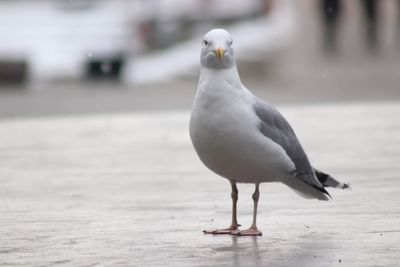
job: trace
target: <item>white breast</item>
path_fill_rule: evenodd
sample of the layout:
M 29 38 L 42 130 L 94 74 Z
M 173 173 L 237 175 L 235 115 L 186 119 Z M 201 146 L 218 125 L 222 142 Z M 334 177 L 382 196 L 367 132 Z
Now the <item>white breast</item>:
M 233 88 L 226 84 L 219 84 L 218 88 L 212 88 L 213 84 L 208 84 L 203 88 L 199 88 L 193 107 L 190 125 L 190 133 L 192 141 L 197 153 L 204 164 L 214 172 L 226 178 L 236 180 L 239 182 L 265 182 L 278 180 L 286 176 L 288 170 L 293 169 L 293 164 L 282 148 L 274 142 L 261 134 L 257 127 L 258 127 L 259 120 L 252 109 L 253 95 L 244 88 Z

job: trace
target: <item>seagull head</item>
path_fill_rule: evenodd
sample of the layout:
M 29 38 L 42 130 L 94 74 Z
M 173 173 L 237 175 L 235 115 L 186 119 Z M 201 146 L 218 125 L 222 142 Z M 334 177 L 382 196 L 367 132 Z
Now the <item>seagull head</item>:
M 233 67 L 235 65 L 234 52 L 232 47 L 233 41 L 232 37 L 229 32 L 223 29 L 213 29 L 207 33 L 204 37 L 202 41 L 201 54 L 201 63 L 202 67 L 206 68 L 219 69 L 225 69 Z

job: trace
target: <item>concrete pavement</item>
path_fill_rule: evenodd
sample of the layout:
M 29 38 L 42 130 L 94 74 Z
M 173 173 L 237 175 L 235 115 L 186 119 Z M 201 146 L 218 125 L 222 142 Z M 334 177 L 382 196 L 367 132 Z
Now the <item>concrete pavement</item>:
M 304 200 L 284 186 L 276 184 L 262 184 L 261 189 L 259 225 L 265 235 L 259 238 L 203 235 L 202 229 L 227 226 L 230 219 L 230 199 L 229 184 L 206 169 L 197 158 L 188 138 L 188 112 L 121 113 L 112 115 L 68 116 L 53 118 L 9 119 L 0 122 L 0 266 L 398 266 L 400 262 L 400 182 L 399 178 L 400 168 L 400 102 L 366 103 L 284 106 L 282 110 L 294 127 L 314 165 L 352 185 L 353 191 L 330 190 L 334 199 L 330 202 Z M 239 185 L 239 222 L 246 228 L 251 222 L 251 201 L 252 185 Z

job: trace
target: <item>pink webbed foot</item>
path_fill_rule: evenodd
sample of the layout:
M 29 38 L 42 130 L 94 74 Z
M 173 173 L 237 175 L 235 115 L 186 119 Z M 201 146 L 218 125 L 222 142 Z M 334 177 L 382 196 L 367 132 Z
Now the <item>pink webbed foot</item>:
M 246 230 L 240 231 L 236 234 L 239 236 L 262 236 L 262 232 L 255 227 L 252 227 Z
M 238 229 L 240 225 L 236 225 L 238 226 L 231 226 L 227 228 L 223 229 L 205 230 L 203 230 L 203 233 L 206 234 L 214 234 L 212 235 L 227 234 L 236 235 L 241 231 Z

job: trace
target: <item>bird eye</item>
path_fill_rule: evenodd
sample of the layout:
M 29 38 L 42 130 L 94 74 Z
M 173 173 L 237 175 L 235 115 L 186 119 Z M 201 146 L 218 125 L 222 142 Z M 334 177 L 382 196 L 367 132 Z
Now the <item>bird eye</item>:
M 208 46 L 209 42 L 206 40 L 204 40 L 203 43 L 204 46 Z
M 233 40 L 231 40 L 228 42 L 228 43 L 230 47 L 233 43 Z

